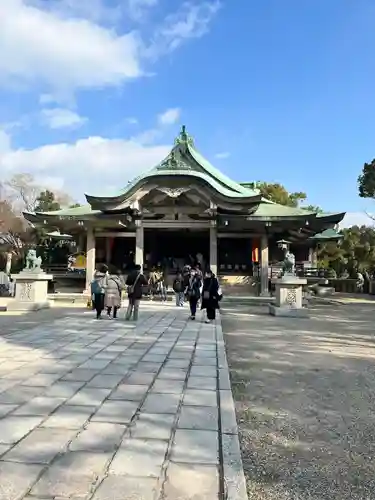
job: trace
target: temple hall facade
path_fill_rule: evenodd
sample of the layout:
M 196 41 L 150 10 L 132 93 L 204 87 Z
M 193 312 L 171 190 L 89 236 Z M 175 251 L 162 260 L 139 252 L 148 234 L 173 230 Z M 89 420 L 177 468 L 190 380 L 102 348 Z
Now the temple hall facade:
M 270 263 L 282 260 L 282 253 L 277 243 L 280 239 L 289 241 L 298 261 L 313 261 L 316 242 L 325 239 L 334 239 L 337 235 L 334 229 L 346 213 L 318 213 L 301 208 L 294 208 L 276 204 L 262 197 L 258 191 L 250 188 L 248 183 L 238 183 L 217 170 L 196 148 L 193 139 L 183 126 L 169 154 L 160 163 L 129 182 L 124 189 L 110 196 L 100 196 L 86 195 L 87 205 L 51 212 L 23 213 L 28 221 L 74 236 L 85 259 L 86 290 L 92 278 L 96 267 L 100 263 L 111 264 L 126 274 L 134 264 L 140 264 L 146 272 L 154 266 L 163 266 L 171 276 L 186 263 L 199 259 L 204 267 L 210 267 L 224 283 L 249 283 L 255 279 L 259 280 L 261 294 L 268 295 Z

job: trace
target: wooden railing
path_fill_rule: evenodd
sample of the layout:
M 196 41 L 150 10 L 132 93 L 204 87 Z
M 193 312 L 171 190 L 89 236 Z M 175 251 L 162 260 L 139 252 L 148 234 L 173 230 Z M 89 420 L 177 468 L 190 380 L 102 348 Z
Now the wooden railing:
M 75 270 L 73 271 L 68 269 L 66 264 L 46 264 L 43 268 L 44 271 L 55 276 L 56 277 L 73 277 L 71 278 L 84 277 L 86 273 L 86 271 L 84 270 Z

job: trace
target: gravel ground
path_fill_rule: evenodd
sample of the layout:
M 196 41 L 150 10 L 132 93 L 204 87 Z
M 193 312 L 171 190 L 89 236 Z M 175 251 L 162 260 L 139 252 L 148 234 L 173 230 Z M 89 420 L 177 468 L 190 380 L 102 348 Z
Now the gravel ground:
M 375 310 L 373 304 L 347 305 L 315 307 L 309 319 L 290 319 L 269 317 L 265 307 L 227 305 L 222 312 L 223 325 L 237 413 L 244 466 L 250 500 L 375 500 Z

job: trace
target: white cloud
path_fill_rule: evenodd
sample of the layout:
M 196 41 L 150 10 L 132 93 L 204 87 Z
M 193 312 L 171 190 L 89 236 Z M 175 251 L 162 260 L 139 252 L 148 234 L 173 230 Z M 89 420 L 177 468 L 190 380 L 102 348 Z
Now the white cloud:
M 155 7 L 159 3 L 158 0 L 127 0 L 127 10 L 126 8 L 128 14 L 133 20 L 137 21 L 141 21 L 144 17 L 149 9 Z
M 24 0 L 1 0 L 0 5 L 0 71 L 0 83 L 7 84 L 15 81 L 30 85 L 43 84 L 55 89 L 100 87 L 108 85 L 118 85 L 126 80 L 141 76 L 140 59 L 140 44 L 137 35 L 133 32 L 120 36 L 113 31 L 102 27 L 88 20 L 76 18 L 66 18 L 53 11 L 47 11 L 26 4 Z
M 180 46 L 183 41 L 201 36 L 207 32 L 209 24 L 218 10 L 220 5 L 217 0 L 203 2 L 199 4 L 183 3 L 175 13 L 166 16 L 161 26 L 156 24 L 150 43 L 138 32 L 132 31 L 128 21 L 115 27 L 115 17 L 127 8 L 120 2 L 116 2 L 115 7 L 109 9 L 104 0 L 0 0 L 0 84 L 9 88 L 38 88 L 43 95 L 42 101 L 55 99 L 55 94 L 66 96 L 78 89 L 98 88 L 121 85 L 128 80 L 138 78 L 144 75 L 143 64 L 150 56 L 154 59 Z M 128 9 L 136 10 L 150 8 L 156 4 L 156 0 L 127 0 Z M 123 32 L 123 27 L 127 26 L 127 32 Z
M 55 102 L 55 97 L 50 94 L 41 94 L 39 98 L 39 103 L 43 105 L 47 104 L 51 104 L 51 103 Z
M 142 131 L 131 138 L 132 141 L 137 142 L 144 144 L 154 144 L 158 140 L 160 141 L 163 137 L 165 131 L 165 127 L 171 125 L 175 124 L 180 118 L 181 112 L 180 108 L 170 108 L 163 113 L 162 113 L 157 116 L 157 122 L 155 127 L 148 129 Z
M 143 131 L 131 138 L 131 140 L 137 143 L 146 144 L 152 144 L 156 142 L 162 135 L 162 131 L 157 128 L 154 128 Z
M 148 50 L 148 56 L 154 59 L 163 53 L 167 53 L 174 50 L 187 40 L 201 37 L 207 33 L 210 24 L 221 7 L 221 2 L 218 0 L 211 1 L 205 1 L 194 4 L 187 2 L 182 3 L 181 8 L 176 12 L 167 16 L 164 21 L 163 25 L 158 28 L 154 36 L 153 43 Z
M 156 165 L 170 152 L 170 145 L 162 145 L 150 146 L 137 140 L 109 139 L 97 136 L 78 140 L 74 143 L 61 143 L 46 145 L 33 149 L 12 149 L 9 141 L 6 145 L 8 149 L 1 150 L 0 142 L 0 171 L 8 177 L 16 173 L 24 172 L 33 174 L 37 178 L 47 178 L 50 186 L 63 189 L 75 198 L 83 200 L 83 192 L 98 194 L 105 191 L 103 185 L 107 184 L 107 179 L 112 184 L 117 184 L 119 191 L 129 180 Z
M 109 5 L 105 0 L 48 0 L 47 2 L 44 0 L 29 0 L 28 3 L 43 9 L 47 9 L 51 12 L 67 18 L 70 17 L 89 19 L 95 22 L 110 23 L 114 23 L 120 20 L 122 15 L 122 9 L 120 4 L 113 6 Z
M 216 154 L 215 153 L 215 158 L 220 159 L 225 159 L 230 157 L 230 153 L 228 152 L 220 152 Z
M 48 189 L 53 191 L 56 192 L 63 190 L 64 186 L 64 180 L 62 177 L 56 176 L 36 175 L 35 178 L 35 184 L 44 188 L 44 189 Z
M 44 109 L 41 113 L 42 117 L 42 121 L 52 129 L 69 128 L 75 128 L 79 127 L 85 123 L 87 119 L 68 109 L 60 108 L 53 108 L 51 109 Z
M 1 161 L 2 155 L 3 155 L 11 150 L 11 138 L 9 134 L 3 130 L 0 129 L 0 164 L 1 166 Z
M 347 228 L 355 225 L 360 226 L 364 225 L 371 226 L 375 225 L 375 221 L 364 212 L 347 212 L 343 220 L 339 225 L 340 228 Z M 370 215 L 375 217 L 375 215 L 374 215 L 370 213 Z
M 127 119 L 126 117 L 126 122 L 131 125 L 135 125 L 139 123 L 137 118 L 135 117 L 128 117 Z
M 163 113 L 159 115 L 158 116 L 158 124 L 161 125 L 170 125 L 174 124 L 179 120 L 181 113 L 181 112 L 180 108 L 170 108 Z

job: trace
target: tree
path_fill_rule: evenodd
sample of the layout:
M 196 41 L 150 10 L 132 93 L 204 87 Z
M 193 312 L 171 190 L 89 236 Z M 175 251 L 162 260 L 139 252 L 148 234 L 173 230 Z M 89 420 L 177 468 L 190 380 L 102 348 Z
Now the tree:
M 364 226 L 352 226 L 351 228 L 343 229 L 342 233 L 344 237 L 341 243 L 341 246 L 348 261 L 348 271 L 350 272 L 361 271 L 365 269 L 370 270 L 375 270 L 375 231 L 372 227 Z
M 36 200 L 36 204 L 34 207 L 34 212 L 46 212 L 60 210 L 61 207 L 59 202 L 55 200 L 55 195 L 52 191 L 47 190 L 40 192 L 40 193 Z
M 321 267 L 330 267 L 335 269 L 338 274 L 341 274 L 344 269 L 348 271 L 350 275 L 354 277 L 358 271 L 362 271 L 366 270 L 370 272 L 375 271 L 375 229 L 367 226 L 354 226 L 341 230 L 343 237 L 339 245 L 335 242 L 328 242 L 320 245 L 318 252 L 318 256 Z
M 321 207 L 314 205 L 309 205 L 300 207 L 300 208 L 306 209 L 307 211 L 319 213 L 323 213 L 324 211 Z
M 343 248 L 335 241 L 328 241 L 330 242 L 320 243 L 317 249 L 318 264 L 318 268 L 330 269 L 334 269 L 336 271 L 336 275 L 340 276 L 347 266 L 348 259 L 347 259 Z
M 5 200 L 0 200 L 0 234 L 2 243 L 6 248 L 6 250 L 11 250 L 19 257 L 23 254 L 23 250 L 26 242 L 30 240 L 30 236 L 22 218 L 16 215 L 12 209 L 10 203 Z
M 39 200 L 40 196 L 45 198 L 47 193 L 53 193 L 53 203 L 49 204 L 48 199 L 48 195 L 51 199 L 51 194 L 48 194 L 42 205 L 49 208 L 49 210 L 53 210 L 58 209 L 52 207 L 69 207 L 76 204 L 75 203 L 71 196 L 60 190 L 54 190 L 53 192 L 38 183 L 31 173 L 18 173 L 9 179 L 0 183 L 0 199 L 6 199 L 11 203 L 13 210 L 17 213 L 21 213 L 24 211 L 34 212 L 39 205 Z
M 278 183 L 270 183 L 264 182 L 258 181 L 260 182 L 254 182 L 248 183 L 245 185 L 252 189 L 258 189 L 263 197 L 267 198 L 269 200 L 279 204 L 293 207 L 297 207 L 301 201 L 305 201 L 307 197 L 306 193 L 301 192 L 297 192 L 289 193 L 284 186 Z
M 31 174 L 25 173 L 18 173 L 4 183 L 8 198 L 11 202 L 13 209 L 18 212 L 27 211 L 33 212 L 39 195 L 42 190 L 36 183 L 34 178 Z
M 362 198 L 375 198 L 375 159 L 373 159 L 371 163 L 365 163 L 363 167 L 362 172 L 358 177 L 358 186 L 359 196 Z
M 257 182 L 247 183 L 244 185 L 252 189 L 258 189 L 263 197 L 269 200 L 282 205 L 293 207 L 297 207 L 305 209 L 312 212 L 322 213 L 324 211 L 318 206 L 314 205 L 300 206 L 300 203 L 306 201 L 307 197 L 306 193 L 302 192 L 295 192 L 289 193 L 286 188 L 282 185 L 278 183 L 272 183 L 262 182 Z

